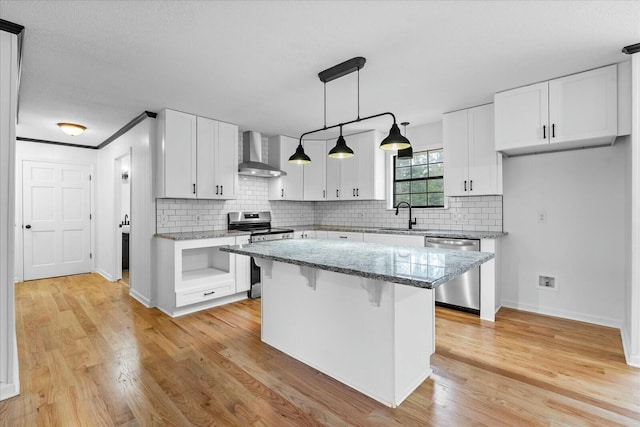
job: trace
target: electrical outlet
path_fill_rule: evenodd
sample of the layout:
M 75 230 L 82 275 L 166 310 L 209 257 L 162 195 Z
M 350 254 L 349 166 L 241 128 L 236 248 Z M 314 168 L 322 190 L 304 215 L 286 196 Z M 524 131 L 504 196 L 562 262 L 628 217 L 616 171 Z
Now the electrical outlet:
M 550 276 L 546 276 L 540 275 L 538 281 L 538 287 L 542 289 L 556 290 L 556 284 L 555 277 Z
M 537 216 L 537 222 L 540 223 L 546 223 L 547 221 L 547 215 L 546 211 L 538 211 Z
M 168 215 L 162 215 L 161 218 L 161 222 L 164 223 L 168 222 Z

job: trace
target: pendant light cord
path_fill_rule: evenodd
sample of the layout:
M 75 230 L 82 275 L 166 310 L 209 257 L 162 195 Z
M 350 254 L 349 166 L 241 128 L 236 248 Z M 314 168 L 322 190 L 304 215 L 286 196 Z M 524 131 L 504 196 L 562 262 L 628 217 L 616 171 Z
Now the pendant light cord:
M 357 118 L 359 121 L 360 117 L 360 105 L 359 92 L 360 87 L 359 78 L 359 73 L 360 67 L 358 67 L 357 72 Z
M 324 127 L 326 130 L 326 82 L 324 82 Z

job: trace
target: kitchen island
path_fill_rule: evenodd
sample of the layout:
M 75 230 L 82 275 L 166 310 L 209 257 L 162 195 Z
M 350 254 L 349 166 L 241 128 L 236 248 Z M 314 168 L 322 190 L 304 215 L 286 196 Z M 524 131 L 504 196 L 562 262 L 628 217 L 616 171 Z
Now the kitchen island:
M 435 318 L 434 287 L 444 285 L 449 280 L 485 262 L 493 262 L 493 254 L 339 241 L 307 239 L 291 239 L 225 247 L 220 250 L 253 257 L 262 270 L 262 341 L 388 406 L 395 407 L 405 399 L 431 374 L 430 357 L 435 350 Z

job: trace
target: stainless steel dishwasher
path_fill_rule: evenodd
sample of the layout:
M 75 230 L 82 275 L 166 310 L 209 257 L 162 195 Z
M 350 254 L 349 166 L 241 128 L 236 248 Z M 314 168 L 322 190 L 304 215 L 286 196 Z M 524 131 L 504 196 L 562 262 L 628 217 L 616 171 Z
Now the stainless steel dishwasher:
M 479 314 L 480 304 L 480 277 L 479 266 L 469 271 L 436 288 L 435 293 L 436 304 L 477 314 Z M 446 238 L 439 238 L 425 237 L 425 247 L 469 251 L 480 251 L 480 240 L 468 239 Z

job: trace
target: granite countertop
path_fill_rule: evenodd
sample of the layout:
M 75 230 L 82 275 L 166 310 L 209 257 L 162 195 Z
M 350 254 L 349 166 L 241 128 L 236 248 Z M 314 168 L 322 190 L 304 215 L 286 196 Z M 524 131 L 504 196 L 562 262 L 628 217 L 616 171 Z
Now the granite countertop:
M 448 230 L 426 229 L 415 228 L 410 230 L 405 228 L 357 227 L 359 226 L 342 226 L 308 225 L 305 226 L 281 227 L 284 228 L 290 228 L 296 231 L 316 230 L 325 231 L 352 232 L 374 233 L 381 234 L 415 235 L 419 236 L 432 237 L 458 238 L 475 239 L 495 239 L 509 234 L 501 231 L 480 231 Z
M 283 240 L 260 242 L 244 245 L 221 247 L 220 250 L 233 253 L 326 270 L 423 288 L 434 288 L 471 269 L 493 258 L 491 253 L 397 246 L 391 246 L 379 244 L 321 239 L 289 239 Z
M 241 236 L 246 235 L 250 235 L 250 232 L 237 231 L 219 230 L 206 230 L 204 231 L 183 232 L 167 233 L 159 233 L 155 234 L 155 238 L 156 237 L 179 241 L 186 240 L 193 240 L 214 238 L 231 237 Z

